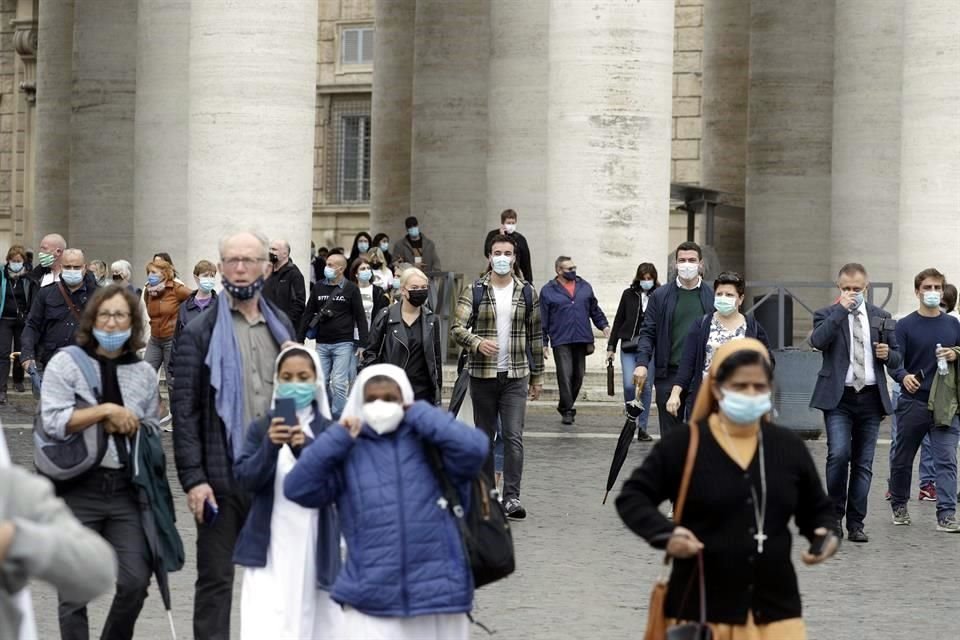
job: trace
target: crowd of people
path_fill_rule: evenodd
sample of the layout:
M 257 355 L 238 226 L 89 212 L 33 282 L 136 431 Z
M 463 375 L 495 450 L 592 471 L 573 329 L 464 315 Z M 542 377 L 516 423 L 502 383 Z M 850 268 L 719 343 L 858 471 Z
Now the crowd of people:
M 529 244 L 517 230 L 518 213 L 507 209 L 482 244 L 488 268 L 464 285 L 451 314 L 450 338 L 458 345 L 473 414 L 442 409 L 443 372 L 441 323 L 431 303 L 431 275 L 442 268 L 434 245 L 410 216 L 404 236 L 392 245 L 385 234 L 358 233 L 350 249 L 319 250 L 305 273 L 293 262 L 289 242 L 242 231 L 222 238 L 216 258 L 194 264 L 191 284 L 183 281 L 169 254 L 157 253 L 138 278 L 129 262 L 92 262 L 54 233 L 42 239 L 37 256 L 17 245 L 9 250 L 0 285 L 0 403 L 6 402 L 6 378 L 20 391 L 28 374 L 39 395 L 38 427 L 45 442 L 64 443 L 53 487 L 0 467 L 34 503 L 0 502 L 0 561 L 20 562 L 26 575 L 48 580 L 60 589 L 60 625 L 63 638 L 87 638 L 86 602 L 109 587 L 116 588 L 103 638 L 131 638 L 155 568 L 134 475 L 138 429 L 154 424 L 172 431 L 176 471 L 197 529 L 193 633 L 196 638 L 230 638 L 234 566 L 244 567 L 240 613 L 242 638 L 467 638 L 474 595 L 470 561 L 455 510 L 444 497 L 444 475 L 469 510 L 472 481 L 488 478 L 507 518 L 522 521 L 523 432 L 529 402 L 542 396 L 547 359 L 556 362 L 559 420 L 575 426 L 578 400 L 597 331 L 607 340 L 606 359 L 622 366 L 625 423 L 646 443 L 652 403 L 657 406 L 660 439 L 624 486 L 616 504 L 626 526 L 675 559 L 664 612 L 672 623 L 707 622 L 717 637 L 804 638 L 788 523 L 792 518 L 812 544 L 803 561 L 814 565 L 832 556 L 844 535 L 856 544 L 869 541 L 864 526 L 879 424 L 885 415 L 895 416 L 888 492 L 894 525 L 908 525 L 912 465 L 919 449 L 928 451 L 920 497 L 937 500 L 937 530 L 956 533 L 960 329 L 944 274 L 929 268 L 916 276 L 917 310 L 898 321 L 864 299 L 870 283 L 865 267 L 850 262 L 839 271 L 837 301 L 815 314 L 809 342 L 824 358 L 810 406 L 823 411 L 827 437 L 826 492 L 804 443 L 772 422 L 775 361 L 763 327 L 743 309 L 746 281 L 734 271 L 705 282 L 702 248 L 690 241 L 677 246 L 673 276 L 661 284 L 655 264 L 643 261 L 621 297 L 612 326 L 572 256 L 556 257 L 553 276 L 535 288 Z M 82 568 L 94 557 L 101 566 L 83 586 L 27 554 L 51 554 L 60 535 L 80 530 L 99 533 L 117 564 L 103 561 L 103 544 L 81 560 L 69 544 L 56 551 L 67 566 Z M 0 593 L 0 611 L 28 625 L 29 605 Z M 700 603 L 680 596 L 698 573 L 709 576 Z M 48 500 L 52 490 L 66 503 L 69 515 Z M 43 528 L 71 517 L 56 533 Z M 888 376 L 900 386 L 891 397 Z

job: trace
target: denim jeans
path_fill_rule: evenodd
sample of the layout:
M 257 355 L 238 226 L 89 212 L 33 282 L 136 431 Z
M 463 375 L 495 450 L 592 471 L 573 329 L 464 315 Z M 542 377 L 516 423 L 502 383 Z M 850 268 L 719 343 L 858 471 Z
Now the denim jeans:
M 919 477 L 919 486 L 922 487 L 931 484 L 935 484 L 936 478 L 934 465 L 930 445 L 930 438 L 928 434 L 923 439 L 920 450 Z M 889 454 L 889 465 L 892 470 L 898 431 L 896 411 L 891 417 L 891 442 Z M 896 410 L 901 393 L 901 388 L 899 384 L 894 384 L 892 391 L 892 404 Z
M 351 376 L 351 369 L 355 368 L 354 361 L 355 347 L 353 341 L 330 344 L 317 343 L 316 348 L 320 361 L 322 371 L 327 387 L 327 392 L 331 407 L 331 412 L 334 419 L 339 418 L 345 406 L 349 392 Z
M 956 417 L 949 427 L 934 426 L 933 414 L 927 407 L 927 402 L 915 399 L 911 396 L 901 396 L 897 406 L 898 440 L 891 472 L 890 490 L 892 495 L 891 502 L 893 508 L 905 506 L 908 501 L 914 459 L 924 437 L 929 434 L 935 470 L 937 495 L 937 518 L 941 519 L 955 515 L 957 494 L 957 446 L 960 441 L 960 426 Z
M 166 382 L 168 390 L 172 388 L 172 376 L 170 368 L 170 359 L 172 355 L 174 341 L 173 337 L 161 339 L 150 337 L 145 351 L 144 360 L 149 364 L 159 373 L 161 366 L 163 367 L 166 377 Z
M 633 376 L 633 372 L 637 365 L 638 354 L 636 352 L 632 353 L 624 353 L 621 349 L 620 358 L 622 371 L 624 403 L 626 404 L 632 402 L 636 396 L 635 386 Z M 644 408 L 643 412 L 640 416 L 637 421 L 638 426 L 642 431 L 646 431 L 651 407 L 651 402 L 653 387 L 652 381 L 648 380 L 641 393 L 640 401 Z M 651 361 L 653 361 L 653 355 L 651 355 Z
M 824 412 L 828 448 L 826 467 L 827 492 L 834 504 L 836 516 L 839 522 L 846 516 L 848 532 L 863 528 L 872 476 L 872 469 L 877 440 L 884 410 L 876 385 L 865 388 L 862 393 L 856 393 L 851 387 L 847 387 L 837 408 Z
M 482 378 L 470 377 L 470 390 L 474 411 L 474 423 L 487 434 L 491 443 L 490 452 L 484 467 L 484 471 L 491 482 L 494 480 L 494 449 L 493 442 L 499 420 L 502 430 L 504 450 L 503 481 L 504 485 L 503 496 L 504 502 L 520 496 L 523 462 L 523 444 L 522 437 L 525 419 L 528 388 L 528 378 L 509 378 L 504 374 L 499 374 L 497 378 Z

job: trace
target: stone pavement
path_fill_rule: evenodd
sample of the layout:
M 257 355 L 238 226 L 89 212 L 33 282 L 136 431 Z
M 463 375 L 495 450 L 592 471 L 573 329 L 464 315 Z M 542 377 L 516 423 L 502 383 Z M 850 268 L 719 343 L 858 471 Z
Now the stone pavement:
M 642 637 L 648 596 L 661 556 L 623 527 L 610 500 L 606 506 L 600 505 L 610 459 L 622 420 L 608 408 L 583 409 L 574 428 L 561 426 L 556 413 L 537 408 L 528 419 L 523 500 L 530 516 L 513 527 L 519 566 L 514 577 L 478 591 L 475 618 L 497 631 L 497 639 L 553 640 L 559 638 L 624 639 Z M 872 542 L 859 546 L 846 543 L 836 557 L 824 565 L 809 568 L 796 561 L 811 640 L 882 639 L 938 640 L 958 637 L 958 606 L 960 599 L 960 537 L 935 532 L 935 505 L 913 501 L 910 506 L 915 523 L 910 527 L 892 527 L 884 497 L 888 446 L 879 445 L 867 527 Z M 185 570 L 171 576 L 176 625 L 181 639 L 191 637 L 192 584 L 195 577 L 195 533 L 178 484 L 172 479 L 187 556 Z M 26 422 L 30 415 L 3 407 L 0 411 L 15 460 L 30 464 L 30 431 L 9 426 Z M 170 638 L 159 597 L 153 589 L 139 621 L 137 638 L 153 639 Z M 46 587 L 37 586 L 35 596 L 41 638 L 57 638 L 55 595 Z M 110 599 L 104 598 L 91 605 L 92 637 L 97 637 Z M 649 446 L 634 443 L 621 479 L 640 463 Z M 808 444 L 822 472 L 826 446 L 822 440 Z M 238 578 L 234 611 L 234 636 L 237 629 Z M 475 629 L 473 638 L 485 638 L 483 630 Z M 797 542 L 796 549 L 805 548 L 806 540 Z

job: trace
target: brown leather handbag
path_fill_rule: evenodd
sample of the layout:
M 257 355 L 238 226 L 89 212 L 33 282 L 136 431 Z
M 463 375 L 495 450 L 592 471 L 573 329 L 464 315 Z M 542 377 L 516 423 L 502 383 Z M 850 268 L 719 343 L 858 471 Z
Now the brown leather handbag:
M 653 588 L 650 599 L 647 623 L 644 640 L 664 640 L 667 636 L 667 627 L 665 611 L 665 604 L 671 564 L 671 558 L 669 554 L 665 554 L 662 571 Z M 697 425 L 690 424 L 690 438 L 679 490 L 674 508 L 674 522 L 677 526 L 681 521 L 698 449 L 700 433 Z

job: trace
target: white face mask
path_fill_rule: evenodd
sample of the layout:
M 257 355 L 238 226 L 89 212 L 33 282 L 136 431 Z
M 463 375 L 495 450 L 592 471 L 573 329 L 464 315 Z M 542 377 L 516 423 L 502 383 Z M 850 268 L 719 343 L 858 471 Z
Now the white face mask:
M 364 422 L 380 435 L 384 435 L 392 432 L 396 430 L 402 421 L 404 416 L 404 408 L 398 403 L 379 400 L 363 404 L 362 415 Z
M 504 224 L 504 228 L 506 232 L 506 233 L 511 234 L 515 232 L 517 227 L 518 226 L 514 223 L 506 223 L 508 224 Z
M 677 263 L 677 271 L 680 278 L 684 280 L 692 280 L 698 277 L 699 273 L 699 264 L 693 263 Z

